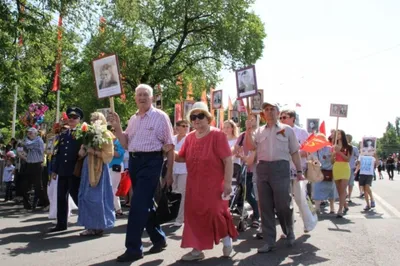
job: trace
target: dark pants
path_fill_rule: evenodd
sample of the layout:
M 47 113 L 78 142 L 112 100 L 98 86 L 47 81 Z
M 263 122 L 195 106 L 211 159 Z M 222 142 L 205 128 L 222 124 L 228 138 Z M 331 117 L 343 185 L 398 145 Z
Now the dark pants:
M 391 166 L 387 168 L 387 172 L 388 172 L 389 179 L 393 179 L 394 175 L 394 167 Z
M 283 232 L 287 237 L 289 239 L 295 239 L 293 228 L 294 223 L 291 191 L 290 168 L 289 161 L 281 161 L 271 161 L 273 162 L 260 161 L 257 166 L 257 184 L 259 195 L 259 201 L 261 212 L 261 218 L 263 237 L 266 242 L 269 246 L 275 246 L 276 238 L 275 209 Z
M 42 202 L 43 206 L 45 206 L 49 205 L 49 203 L 48 199 L 45 195 L 43 186 L 42 181 L 42 163 L 40 162 L 38 163 L 27 163 L 26 169 L 25 182 L 23 193 L 24 206 L 29 208 L 30 207 L 29 197 L 29 193 L 28 193 L 31 189 L 33 184 L 35 192 L 35 197 Z M 35 205 L 36 203 L 37 202 L 32 203 Z
M 11 200 L 13 199 L 12 192 L 12 186 L 13 182 L 11 181 L 7 182 L 5 182 L 6 188 L 5 201 Z
M 153 198 L 157 187 L 160 181 L 160 176 L 162 168 L 163 160 L 162 154 L 146 153 L 141 153 L 130 158 L 129 163 L 129 171 L 132 183 L 133 191 L 130 210 L 129 214 L 125 245 L 129 253 L 139 255 L 143 253 L 143 248 L 141 239 L 144 229 L 145 228 L 153 244 L 165 242 L 165 235 L 156 219 L 154 203 Z
M 70 194 L 72 198 L 78 207 L 78 194 L 80 183 L 80 177 L 71 176 L 58 176 L 57 199 L 57 227 L 63 228 L 67 228 L 67 220 L 69 207 L 68 204 L 68 197 Z

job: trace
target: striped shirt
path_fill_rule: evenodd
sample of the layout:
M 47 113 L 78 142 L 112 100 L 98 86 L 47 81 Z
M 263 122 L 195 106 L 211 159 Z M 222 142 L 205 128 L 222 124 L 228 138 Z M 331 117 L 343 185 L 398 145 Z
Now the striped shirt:
M 26 162 L 29 163 L 39 163 L 43 162 L 44 158 L 44 143 L 41 137 L 37 136 L 35 139 L 31 140 L 27 138 L 25 142 L 25 147 L 27 151 L 27 158 Z
M 157 109 L 153 107 L 149 107 L 151 108 L 142 116 L 139 115 L 138 112 L 129 119 L 128 126 L 124 133 L 128 139 L 128 152 L 148 152 L 161 151 L 163 146 L 167 144 L 173 144 L 173 132 L 172 125 L 169 118 L 167 114 L 161 110 Z

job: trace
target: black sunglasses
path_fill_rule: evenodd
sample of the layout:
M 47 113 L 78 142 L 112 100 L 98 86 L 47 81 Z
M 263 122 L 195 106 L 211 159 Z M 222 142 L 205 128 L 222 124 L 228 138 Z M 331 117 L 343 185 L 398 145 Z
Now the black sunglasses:
M 188 125 L 187 125 L 183 124 L 181 125 L 177 125 L 184 128 L 188 127 Z
M 69 115 L 68 118 L 71 119 L 77 119 L 81 117 L 74 115 L 73 115 Z
M 195 114 L 190 115 L 190 120 L 193 121 L 194 121 L 198 118 L 200 120 L 204 119 L 205 118 L 205 114 L 203 113 L 199 113 L 201 114 L 193 115 Z
M 288 118 L 290 118 L 290 116 L 282 116 L 281 115 L 280 120 L 284 120 Z

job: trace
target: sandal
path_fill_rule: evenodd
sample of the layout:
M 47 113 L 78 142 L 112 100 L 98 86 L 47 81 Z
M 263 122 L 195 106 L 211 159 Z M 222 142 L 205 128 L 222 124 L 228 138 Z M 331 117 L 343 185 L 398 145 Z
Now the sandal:
M 253 220 L 251 227 L 254 228 L 259 228 L 260 224 L 260 222 L 256 220 L 254 222 Z
M 95 235 L 98 236 L 103 236 L 104 232 L 104 230 L 94 230 Z
M 90 229 L 86 230 L 80 233 L 80 236 L 92 236 L 96 235 L 96 232 L 93 230 Z

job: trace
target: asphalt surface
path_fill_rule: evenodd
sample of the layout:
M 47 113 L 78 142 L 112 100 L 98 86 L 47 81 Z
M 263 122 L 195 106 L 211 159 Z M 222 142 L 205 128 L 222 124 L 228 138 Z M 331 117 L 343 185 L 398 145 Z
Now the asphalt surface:
M 400 175 L 395 174 L 395 181 L 389 181 L 385 172 L 385 179 L 373 182 L 373 190 L 376 197 L 376 209 L 367 213 L 363 211 L 365 204 L 364 200 L 358 197 L 359 192 L 357 187 L 353 194 L 353 203 L 347 216 L 343 219 L 336 219 L 335 215 L 321 214 L 316 228 L 309 234 L 304 234 L 302 228 L 302 222 L 296 210 L 295 232 L 297 237 L 294 247 L 288 249 L 280 239 L 275 251 L 268 254 L 257 254 L 257 248 L 262 246 L 263 242 L 254 238 L 255 229 L 250 229 L 240 234 L 239 239 L 234 242 L 234 252 L 230 259 L 222 258 L 222 245 L 215 246 L 213 250 L 205 251 L 206 257 L 202 262 L 186 263 L 180 261 L 181 256 L 190 251 L 180 248 L 182 228 L 173 228 L 167 224 L 164 229 L 168 236 L 168 248 L 160 254 L 151 255 L 146 253 L 143 259 L 131 264 L 148 266 L 165 265 L 247 265 L 361 265 L 369 265 L 396 266 L 400 265 L 400 258 L 397 252 L 400 248 Z M 68 231 L 59 233 L 46 233 L 49 228 L 53 226 L 45 213 L 41 211 L 26 211 L 11 203 L 0 203 L 0 266 L 25 265 L 129 265 L 115 263 L 116 257 L 124 252 L 125 233 L 127 220 L 123 218 L 118 220 L 114 229 L 108 234 L 99 238 L 80 237 L 81 227 L 76 226 L 77 215 L 70 217 L 71 224 Z M 151 247 L 151 242 L 145 233 L 142 240 L 146 251 Z M 278 225 L 278 237 L 281 232 Z

